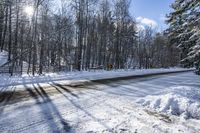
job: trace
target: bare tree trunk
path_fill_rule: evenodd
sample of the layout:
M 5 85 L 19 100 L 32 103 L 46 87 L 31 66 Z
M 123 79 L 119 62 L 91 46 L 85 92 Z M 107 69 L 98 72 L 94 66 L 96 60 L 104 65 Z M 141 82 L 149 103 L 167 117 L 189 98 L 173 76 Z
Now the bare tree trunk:
M 37 45 L 36 47 L 37 39 L 37 29 L 38 23 L 37 25 L 38 19 L 38 10 L 40 2 L 40 0 L 37 0 L 36 6 L 35 9 L 35 20 L 34 25 L 35 25 L 34 29 L 33 42 L 33 53 L 32 68 L 32 75 L 35 75 L 36 70 L 37 58 Z
M 8 61 L 12 60 L 11 59 L 11 54 L 12 50 L 11 52 L 12 44 L 12 7 L 10 3 L 9 8 L 9 36 L 8 49 Z
M 24 46 L 24 37 L 23 39 L 24 35 L 24 24 L 22 24 L 21 29 L 21 40 L 20 44 L 21 42 L 20 47 L 21 51 L 19 52 L 21 52 L 20 59 L 21 73 L 22 75 L 23 73 L 23 60 Z
M 2 38 L 1 48 L 1 52 L 4 48 L 5 42 L 5 40 L 7 30 L 8 16 L 8 6 L 6 6 L 5 20 L 4 30 Z
M 19 9 L 18 4 L 17 4 L 16 5 L 16 21 L 15 36 L 15 40 L 12 55 L 13 53 L 13 57 L 17 57 L 17 52 L 18 38 L 18 30 L 19 26 L 18 28 L 19 24 L 18 22 L 19 20 Z M 17 60 L 15 61 L 16 60 L 12 61 L 12 70 L 11 75 L 13 75 L 14 69 L 18 69 L 16 68 L 17 66 L 16 67 L 17 64 Z M 18 0 L 16 0 L 16 4 L 17 3 L 18 3 Z
M 3 44 L 2 41 L 3 31 L 4 17 L 4 9 L 3 5 L 0 5 L 0 47 L 1 49 Z M 1 51 L 3 50 L 2 48 Z M 1 3 L 0 2 L 0 4 L 1 4 Z
M 42 42 L 41 45 L 40 53 L 40 57 L 39 70 L 39 71 L 40 76 L 43 72 L 43 66 L 44 62 L 43 64 L 44 60 L 44 42 Z M 42 32 L 42 39 L 42 41 L 44 37 L 43 36 L 44 36 Z

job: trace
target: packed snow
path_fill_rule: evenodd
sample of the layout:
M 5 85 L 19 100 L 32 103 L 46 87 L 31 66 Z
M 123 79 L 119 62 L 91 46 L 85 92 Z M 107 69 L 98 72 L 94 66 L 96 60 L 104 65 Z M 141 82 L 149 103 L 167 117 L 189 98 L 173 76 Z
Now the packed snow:
M 187 119 L 183 119 L 178 115 L 173 115 L 169 113 L 163 113 L 143 106 L 136 103 L 140 99 L 145 99 L 152 96 L 162 96 L 169 93 L 176 94 L 178 97 L 187 99 L 193 102 L 198 100 L 199 95 L 198 88 L 200 88 L 200 77 L 191 72 L 175 74 L 161 76 L 111 82 L 105 84 L 101 83 L 97 83 L 93 85 L 73 88 L 51 84 L 52 88 L 43 88 L 40 83 L 34 85 L 36 89 L 32 90 L 25 87 L 30 97 L 16 97 L 16 99 L 22 99 L 22 101 L 14 103 L 7 99 L 0 103 L 0 132 L 18 132 L 23 133 L 27 132 L 31 133 L 40 132 L 50 133 L 57 132 L 86 133 L 111 133 L 176 133 L 180 132 L 195 133 L 200 132 L 200 120 L 195 118 L 190 117 Z M 49 92 L 50 89 L 57 91 L 56 95 L 51 95 Z M 14 95 L 18 89 L 14 87 Z
M 181 116 L 185 118 L 191 118 L 200 119 L 200 88 L 196 88 L 187 86 L 180 86 L 176 87 L 172 87 L 170 88 L 166 91 L 161 94 L 148 96 L 139 100 L 138 99 L 138 103 L 150 110 L 156 111 L 159 113 L 164 113 L 170 115 L 174 115 Z

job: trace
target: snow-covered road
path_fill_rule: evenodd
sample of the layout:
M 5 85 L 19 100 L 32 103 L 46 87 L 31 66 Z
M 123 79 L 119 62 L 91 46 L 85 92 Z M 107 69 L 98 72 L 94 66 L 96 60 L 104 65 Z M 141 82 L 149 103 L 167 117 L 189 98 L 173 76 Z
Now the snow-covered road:
M 34 85 L 35 89 L 29 89 L 26 86 L 26 91 L 18 92 L 7 92 L 8 96 L 0 100 L 0 132 L 20 132 L 34 133 L 38 132 L 42 133 L 61 132 L 75 132 L 79 133 L 106 132 L 120 133 L 122 132 L 126 133 L 130 132 L 132 133 L 171 132 L 169 133 L 178 132 L 200 132 L 200 120 L 194 119 L 190 119 L 186 120 L 177 116 L 170 116 L 157 113 L 146 109 L 136 103 L 137 100 L 146 96 L 160 93 L 166 91 L 166 88 L 174 86 L 187 86 L 200 88 L 200 77 L 190 72 L 185 73 L 154 76 L 152 77 L 118 81 L 114 82 L 109 81 L 97 82 L 87 86 L 81 86 L 74 88 L 57 84 L 51 84 L 51 88 L 43 88 L 39 83 Z

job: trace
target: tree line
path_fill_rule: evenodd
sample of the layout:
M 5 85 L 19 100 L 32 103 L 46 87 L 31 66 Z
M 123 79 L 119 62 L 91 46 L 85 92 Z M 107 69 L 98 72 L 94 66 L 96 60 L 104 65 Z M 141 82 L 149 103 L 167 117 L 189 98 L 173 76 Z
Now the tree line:
M 151 68 L 172 67 L 178 65 L 179 55 L 179 50 L 169 40 L 165 32 L 159 33 L 149 26 L 147 26 L 142 30 L 138 28 L 136 20 L 130 14 L 129 9 L 131 0 L 70 0 L 61 0 L 61 6 L 55 5 L 52 4 L 53 0 L 1 0 L 0 5 L 0 49 L 8 52 L 8 62 L 1 67 L 8 66 L 11 74 L 25 72 L 29 74 L 35 75 L 36 73 L 41 74 L 45 72 L 69 71 L 76 70 L 80 71 L 84 70 L 88 70 L 92 68 L 97 68 L 108 69 L 108 65 L 111 64 L 114 69 L 118 69 L 143 68 L 147 69 Z M 33 7 L 33 13 L 28 13 L 23 10 L 28 6 Z

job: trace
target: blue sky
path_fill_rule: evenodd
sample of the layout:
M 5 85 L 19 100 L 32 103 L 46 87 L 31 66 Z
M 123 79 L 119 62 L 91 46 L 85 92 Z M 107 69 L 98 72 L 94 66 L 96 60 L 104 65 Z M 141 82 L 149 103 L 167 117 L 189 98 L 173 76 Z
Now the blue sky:
M 136 18 L 138 18 L 138 21 L 141 22 L 146 23 L 147 20 L 147 23 L 151 23 L 160 29 L 164 29 L 168 26 L 164 23 L 164 17 L 166 13 L 167 15 L 170 11 L 171 10 L 169 6 L 176 0 L 132 0 L 132 1 L 130 9 L 131 14 Z

